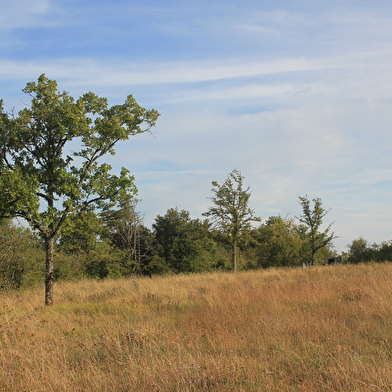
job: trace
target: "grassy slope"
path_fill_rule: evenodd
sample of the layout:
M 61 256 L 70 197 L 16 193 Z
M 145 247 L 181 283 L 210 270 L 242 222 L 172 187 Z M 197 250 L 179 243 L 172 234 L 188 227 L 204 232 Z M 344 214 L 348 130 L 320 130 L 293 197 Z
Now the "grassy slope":
M 96 282 L 92 281 L 56 284 L 54 307 L 43 308 L 43 289 L 10 294 L 0 298 L 0 391 L 223 391 L 348 391 L 392 391 L 392 264 L 367 264 L 369 265 L 324 267 L 243 272 L 235 275 L 223 273 Z

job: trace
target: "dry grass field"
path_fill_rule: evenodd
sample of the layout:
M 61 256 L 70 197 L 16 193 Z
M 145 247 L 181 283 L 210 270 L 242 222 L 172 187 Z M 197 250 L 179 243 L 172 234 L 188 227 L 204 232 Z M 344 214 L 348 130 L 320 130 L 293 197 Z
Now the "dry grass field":
M 252 271 L 234 274 L 222 273 L 181 276 L 59 283 L 55 287 L 55 306 L 43 307 L 43 288 L 4 294 L 0 297 L 0 391 L 108 392 L 113 391 L 278 391 L 340 391 L 392 391 L 392 263 Z

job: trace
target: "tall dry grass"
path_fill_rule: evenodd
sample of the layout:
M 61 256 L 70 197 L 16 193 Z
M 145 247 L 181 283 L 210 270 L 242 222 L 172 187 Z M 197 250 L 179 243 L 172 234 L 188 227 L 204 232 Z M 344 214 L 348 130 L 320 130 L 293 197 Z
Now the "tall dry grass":
M 0 298 L 0 391 L 114 391 L 341 391 L 392 391 L 392 264 L 368 264 L 353 266 L 318 267 L 306 269 L 286 269 L 246 272 L 235 274 L 224 273 L 122 280 L 90 281 L 57 284 L 55 288 L 56 302 L 53 307 L 43 307 L 43 291 L 39 288 L 30 291 L 9 293 Z

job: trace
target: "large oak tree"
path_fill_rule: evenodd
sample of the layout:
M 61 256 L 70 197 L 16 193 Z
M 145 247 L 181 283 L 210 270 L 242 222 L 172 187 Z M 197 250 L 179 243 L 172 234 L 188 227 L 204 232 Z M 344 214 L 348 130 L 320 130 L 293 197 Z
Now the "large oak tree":
M 68 217 L 92 206 L 98 206 L 104 201 L 115 202 L 122 192 L 135 193 L 134 179 L 124 167 L 118 175 L 112 174 L 110 165 L 101 161 L 105 155 L 115 153 L 114 148 L 119 141 L 126 140 L 131 136 L 146 132 L 154 125 L 159 115 L 156 110 L 147 110 L 139 106 L 130 94 L 124 104 L 109 107 L 106 98 L 101 98 L 90 92 L 85 94 L 76 100 L 66 92 L 60 92 L 57 88 L 57 81 L 48 79 L 43 73 L 36 82 L 28 83 L 23 91 L 30 96 L 31 101 L 27 107 L 16 114 L 5 112 L 0 100 L 0 216 L 5 217 L 22 217 L 41 235 L 45 242 L 46 254 L 45 305 L 53 304 L 53 292 L 54 270 L 53 257 L 55 240 Z

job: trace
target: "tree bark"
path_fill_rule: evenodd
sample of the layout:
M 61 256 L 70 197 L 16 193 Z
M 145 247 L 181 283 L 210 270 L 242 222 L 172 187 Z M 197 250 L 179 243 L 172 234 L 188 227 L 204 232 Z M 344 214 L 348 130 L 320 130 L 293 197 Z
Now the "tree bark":
M 54 272 L 53 254 L 54 252 L 54 237 L 45 237 L 46 259 L 46 264 L 45 287 L 45 305 L 48 306 L 53 305 L 53 294 Z
M 233 239 L 232 247 L 233 245 L 232 252 L 232 256 L 233 272 L 235 273 L 237 270 L 237 243 L 236 239 Z

